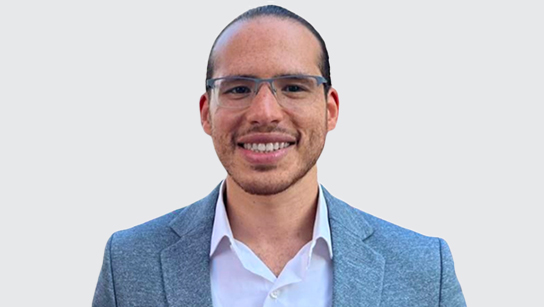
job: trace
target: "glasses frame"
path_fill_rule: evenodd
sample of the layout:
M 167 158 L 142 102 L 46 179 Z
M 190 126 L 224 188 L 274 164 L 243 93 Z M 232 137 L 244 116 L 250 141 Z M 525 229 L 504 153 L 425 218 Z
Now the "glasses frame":
M 300 74 L 296 74 L 292 75 L 286 75 L 270 78 L 259 78 L 240 76 L 230 76 L 215 78 L 211 78 L 206 80 L 206 89 L 211 90 L 215 88 L 214 83 L 219 80 L 229 79 L 255 81 L 255 88 L 253 89 L 254 93 L 253 95 L 257 95 L 257 93 L 262 83 L 268 83 L 271 90 L 274 96 L 276 97 L 276 89 L 273 83 L 275 80 L 287 78 L 312 78 L 316 80 L 318 87 L 323 84 L 328 84 L 328 80 L 321 76 Z
M 255 81 L 256 86 L 255 90 L 258 89 L 261 83 L 266 82 L 270 84 L 270 89 L 276 90 L 274 87 L 272 82 L 278 79 L 289 78 L 308 78 L 308 77 L 316 79 L 317 85 L 318 86 L 322 84 L 327 84 L 328 82 L 324 77 L 320 76 L 300 74 L 296 74 L 294 75 L 286 75 L 270 78 L 259 78 L 239 76 L 230 76 L 215 78 L 211 78 L 206 80 L 206 89 L 213 89 L 214 82 L 225 79 L 235 79 L 242 80 Z

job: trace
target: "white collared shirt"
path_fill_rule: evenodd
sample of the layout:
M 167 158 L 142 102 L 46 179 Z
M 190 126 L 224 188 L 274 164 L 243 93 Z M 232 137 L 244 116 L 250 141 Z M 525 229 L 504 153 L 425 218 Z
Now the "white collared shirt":
M 332 249 L 327 207 L 320 185 L 319 194 L 312 240 L 302 247 L 300 251 L 286 265 L 278 277 L 244 244 L 234 238 L 228 219 L 223 198 L 224 184 L 223 180 L 217 202 L 211 241 L 210 256 L 210 266 L 212 301 L 214 307 L 227 307 L 234 306 L 238 307 L 271 306 L 332 306 Z

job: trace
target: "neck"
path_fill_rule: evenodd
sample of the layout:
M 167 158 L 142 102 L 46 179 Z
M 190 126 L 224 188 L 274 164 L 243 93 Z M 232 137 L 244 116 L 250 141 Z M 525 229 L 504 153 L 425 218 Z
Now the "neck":
M 226 182 L 226 208 L 233 234 L 236 239 L 251 247 L 256 246 L 269 245 L 282 246 L 295 244 L 301 246 L 310 241 L 312 237 L 317 205 L 318 190 L 317 175 L 317 169 L 315 165 L 303 178 L 283 192 L 273 195 L 263 196 L 249 194 L 242 189 L 228 176 Z

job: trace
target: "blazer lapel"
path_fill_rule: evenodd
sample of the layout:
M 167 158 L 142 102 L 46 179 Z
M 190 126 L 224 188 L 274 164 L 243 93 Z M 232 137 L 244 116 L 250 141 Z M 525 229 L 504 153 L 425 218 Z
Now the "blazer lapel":
M 377 307 L 380 303 L 384 273 L 385 259 L 366 244 L 363 241 L 372 235 L 373 230 L 358 210 L 333 197 L 327 190 L 323 188 L 328 210 L 332 241 L 333 253 L 333 306 L 346 306 Z M 219 191 L 219 185 L 210 195 L 198 202 L 186 208 L 171 222 L 170 227 L 181 237 L 177 242 L 164 249 L 161 253 L 161 261 L 165 291 L 168 305 L 172 307 L 191 306 L 212 306 L 210 280 L 209 256 L 211 236 L 216 203 Z
M 360 212 L 332 196 L 323 188 L 329 214 L 333 253 L 333 306 L 345 306 L 378 307 L 380 302 L 383 282 L 385 261 L 381 255 L 365 244 L 364 240 L 372 235 L 373 229 L 366 221 Z
M 219 191 L 218 186 L 210 195 L 198 202 L 186 208 L 170 223 L 170 227 L 181 237 L 177 242 L 164 249 L 161 253 L 161 261 L 164 285 L 168 305 L 172 307 L 191 306 L 212 306 L 210 280 L 209 256 L 211 236 L 216 203 Z

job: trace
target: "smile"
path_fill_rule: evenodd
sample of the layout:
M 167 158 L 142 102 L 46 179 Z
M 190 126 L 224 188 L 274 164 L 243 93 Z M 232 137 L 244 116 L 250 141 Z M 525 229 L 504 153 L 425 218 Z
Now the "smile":
M 244 143 L 240 145 L 244 148 L 244 149 L 249 150 L 254 152 L 263 153 L 273 152 L 290 146 L 293 144 L 286 142 L 277 142 L 273 143 Z

